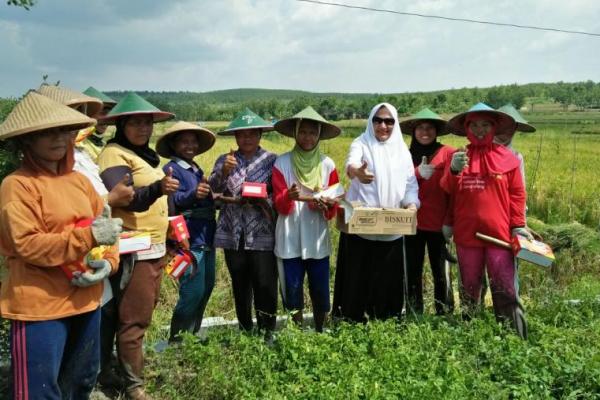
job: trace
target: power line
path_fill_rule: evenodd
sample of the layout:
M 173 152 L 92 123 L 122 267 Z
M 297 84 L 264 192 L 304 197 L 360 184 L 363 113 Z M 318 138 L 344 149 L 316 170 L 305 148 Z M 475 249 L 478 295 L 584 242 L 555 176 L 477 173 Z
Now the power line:
M 341 7 L 345 8 L 362 10 L 366 11 L 387 13 L 408 16 L 413 16 L 425 18 L 429 18 L 461 22 L 510 27 L 522 29 L 526 29 L 564 33 L 571 34 L 575 34 L 600 37 L 600 33 L 596 33 L 581 31 L 566 30 L 562 29 L 508 23 L 460 18 L 449 17 L 408 12 L 404 12 L 393 10 L 361 6 L 332 2 L 316 0 L 296 0 L 296 1 L 316 4 Z

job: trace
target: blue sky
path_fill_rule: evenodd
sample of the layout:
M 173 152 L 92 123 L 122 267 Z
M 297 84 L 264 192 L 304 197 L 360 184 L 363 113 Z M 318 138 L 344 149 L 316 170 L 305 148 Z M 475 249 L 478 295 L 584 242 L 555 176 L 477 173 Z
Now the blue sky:
M 488 26 L 376 13 L 303 3 L 292 0 L 160 0 L 39 0 L 30 11 L 0 3 L 0 97 L 17 96 L 39 85 L 44 74 L 52 81 L 60 80 L 65 86 L 80 90 L 92 85 L 102 90 L 178 90 L 201 91 L 245 87 L 299 89 L 322 92 L 403 92 L 516 83 L 591 80 L 600 81 L 600 38 Z M 600 4 L 595 0 L 544 0 L 532 1 L 430 0 L 409 2 L 396 0 L 337 0 L 344 3 L 413 12 L 596 32 L 600 32 Z

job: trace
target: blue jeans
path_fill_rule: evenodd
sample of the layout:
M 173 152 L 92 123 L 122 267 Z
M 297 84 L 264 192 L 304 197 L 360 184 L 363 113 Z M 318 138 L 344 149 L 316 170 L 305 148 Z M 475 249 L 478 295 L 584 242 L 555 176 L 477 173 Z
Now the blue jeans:
M 208 250 L 193 250 L 191 251 L 195 259 L 195 264 L 189 267 L 179 279 L 179 298 L 174 310 L 171 323 L 170 341 L 177 340 L 176 335 L 182 331 L 196 333 L 200 328 L 206 306 L 215 284 L 215 249 Z
M 100 309 L 94 311 L 60 319 L 44 321 L 11 321 L 11 363 L 13 378 L 13 391 L 14 399 L 87 399 L 94 388 L 99 367 L 100 349 L 99 343 Z
M 329 273 L 329 256 L 321 259 L 306 259 L 304 260 L 300 258 L 282 259 L 285 273 L 285 294 L 284 305 L 289 310 L 302 310 L 304 306 L 303 287 L 305 273 L 308 275 L 309 290 L 312 303 L 312 307 L 315 312 L 328 312 L 330 308 Z

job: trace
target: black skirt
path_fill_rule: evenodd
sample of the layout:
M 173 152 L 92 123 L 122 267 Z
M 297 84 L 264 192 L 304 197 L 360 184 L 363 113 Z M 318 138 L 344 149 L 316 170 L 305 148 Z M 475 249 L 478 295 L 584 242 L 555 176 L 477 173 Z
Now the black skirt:
M 358 322 L 364 322 L 370 319 L 384 319 L 401 316 L 404 303 L 404 267 L 403 238 L 392 241 L 374 241 L 365 239 L 353 234 L 340 233 L 334 290 L 333 316 L 347 320 Z

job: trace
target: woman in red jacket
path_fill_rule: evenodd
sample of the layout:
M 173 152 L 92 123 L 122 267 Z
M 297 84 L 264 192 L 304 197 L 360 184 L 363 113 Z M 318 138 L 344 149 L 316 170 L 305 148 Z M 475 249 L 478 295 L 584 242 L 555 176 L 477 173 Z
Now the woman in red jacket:
M 422 314 L 424 309 L 423 300 L 423 284 L 422 280 L 425 249 L 427 247 L 434 285 L 434 297 L 436 314 L 440 315 L 453 312 L 454 306 L 452 286 L 448 265 L 446 261 L 445 240 L 442 232 L 442 228 L 449 205 L 449 195 L 440 187 L 440 181 L 455 149 L 437 141 L 438 137 L 445 134 L 446 121 L 428 108 L 425 108 L 400 124 L 403 133 L 411 136 L 410 151 L 419 187 L 419 198 L 421 205 L 417 215 L 418 222 L 416 235 L 406 236 L 407 284 L 407 296 L 409 309 L 415 313 Z
M 503 146 L 493 143 L 494 135 L 515 129 L 515 121 L 511 116 L 496 111 L 483 103 L 479 103 L 466 112 L 456 116 L 448 122 L 449 130 L 458 135 L 466 136 L 469 141 L 466 152 L 460 151 L 455 152 L 441 182 L 443 188 L 452 195 L 453 233 L 456 245 L 462 283 L 465 293 L 464 299 L 467 316 L 478 307 L 483 274 L 485 266 L 490 280 L 494 309 L 497 319 L 510 321 L 520 336 L 526 338 L 526 322 L 519 302 L 515 283 L 516 271 L 512 252 L 483 241 L 476 237 L 477 232 L 509 242 L 514 235 L 531 236 L 524 227 L 526 223 L 524 214 L 526 195 L 517 157 Z

